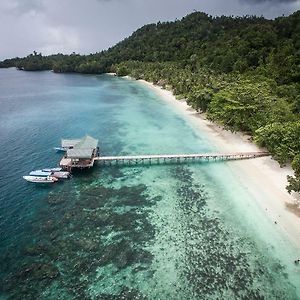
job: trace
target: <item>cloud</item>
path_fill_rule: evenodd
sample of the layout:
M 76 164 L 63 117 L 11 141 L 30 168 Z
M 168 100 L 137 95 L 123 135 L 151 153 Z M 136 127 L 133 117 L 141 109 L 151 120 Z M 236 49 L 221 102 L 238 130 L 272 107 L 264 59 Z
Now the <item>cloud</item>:
M 0 17 L 1 21 L 0 32 L 1 40 L 0 59 L 16 56 L 24 56 L 35 50 L 44 54 L 48 54 L 60 52 L 65 53 L 75 52 L 85 54 L 97 52 L 112 46 L 129 35 L 143 25 L 160 21 L 171 21 L 179 19 L 195 10 L 205 12 L 211 15 L 263 15 L 269 18 L 291 13 L 300 8 L 299 1 L 287 0 L 214 0 L 205 1 L 191 0 L 94 0 L 0 0 Z
M 28 0 L 24 1 L 20 0 L 12 0 L 8 1 L 3 1 L 0 5 L 0 9 L 6 13 L 9 14 L 18 15 L 18 16 L 26 14 L 32 14 L 30 15 L 40 12 L 42 12 L 44 8 L 44 0 Z
M 262 15 L 270 19 L 280 16 L 284 15 L 288 15 L 300 9 L 300 0 L 239 0 L 240 4 L 245 7 L 245 8 L 249 13 L 247 14 L 256 15 Z
M 259 4 L 267 2 L 272 3 L 270 2 L 275 3 L 273 2 L 278 3 L 296 3 L 300 1 L 298 0 L 241 0 L 241 2 L 252 3 Z

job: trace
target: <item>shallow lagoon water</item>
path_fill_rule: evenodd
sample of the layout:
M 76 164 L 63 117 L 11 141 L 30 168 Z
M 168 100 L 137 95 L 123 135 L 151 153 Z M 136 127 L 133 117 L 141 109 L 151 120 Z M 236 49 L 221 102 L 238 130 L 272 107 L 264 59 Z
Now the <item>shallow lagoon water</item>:
M 0 162 L 1 180 L 0 186 L 1 232 L 1 298 L 6 299 L 131 299 L 299 299 L 300 275 L 292 262 L 297 252 L 258 208 L 247 190 L 227 167 L 230 162 L 217 163 L 128 166 L 119 167 L 99 166 L 88 172 L 76 174 L 71 180 L 48 187 L 41 187 L 24 182 L 21 176 L 33 169 L 56 165 L 61 157 L 51 149 L 59 144 L 61 137 L 79 137 L 89 134 L 99 139 L 102 155 L 216 152 L 208 137 L 196 130 L 188 119 L 146 87 L 135 81 L 103 75 L 99 76 L 68 74 L 55 74 L 51 72 L 22 72 L 10 69 L 0 71 L 1 108 L 0 131 L 2 141 Z

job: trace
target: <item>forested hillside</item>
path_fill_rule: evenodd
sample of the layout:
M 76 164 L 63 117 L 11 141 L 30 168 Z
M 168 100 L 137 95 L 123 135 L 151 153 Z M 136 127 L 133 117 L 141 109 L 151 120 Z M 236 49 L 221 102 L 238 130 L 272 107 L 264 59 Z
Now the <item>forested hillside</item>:
M 248 132 L 258 144 L 267 148 L 282 165 L 291 162 L 295 172 L 295 177 L 289 177 L 288 191 L 300 191 L 300 11 L 286 17 L 281 17 L 274 20 L 267 20 L 261 17 L 212 17 L 200 12 L 196 12 L 174 22 L 168 22 L 146 25 L 139 29 L 126 39 L 106 51 L 85 56 L 76 54 L 43 56 L 36 52 L 24 58 L 9 59 L 0 63 L 0 67 L 9 67 L 14 66 L 22 70 L 53 70 L 57 72 L 102 73 L 107 72 L 115 72 L 119 75 L 130 75 L 135 78 L 142 78 L 172 89 L 176 97 L 187 99 L 188 104 L 198 111 L 207 113 L 208 118 L 234 131 Z

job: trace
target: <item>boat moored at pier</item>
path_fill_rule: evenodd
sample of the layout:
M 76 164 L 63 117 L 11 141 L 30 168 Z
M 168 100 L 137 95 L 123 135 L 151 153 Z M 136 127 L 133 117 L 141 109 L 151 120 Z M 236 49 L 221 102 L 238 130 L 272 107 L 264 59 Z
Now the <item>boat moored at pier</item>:
M 59 180 L 55 177 L 51 176 L 42 177 L 44 176 L 34 176 L 28 175 L 30 176 L 23 176 L 23 180 L 24 179 L 29 182 L 36 183 L 53 183 L 58 181 Z
M 55 169 L 45 169 L 32 171 L 28 174 L 31 176 L 37 176 L 44 177 L 51 176 L 55 177 L 59 179 L 68 179 L 70 176 L 70 172 L 66 171 L 61 171 L 61 168 L 58 168 L 56 169 L 60 171 L 55 171 Z

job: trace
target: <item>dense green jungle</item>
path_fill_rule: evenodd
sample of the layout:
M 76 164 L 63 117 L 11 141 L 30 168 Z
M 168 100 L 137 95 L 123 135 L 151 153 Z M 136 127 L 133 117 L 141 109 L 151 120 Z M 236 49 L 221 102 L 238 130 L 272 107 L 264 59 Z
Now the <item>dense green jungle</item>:
M 58 54 L 45 56 L 35 51 L 26 57 L 7 59 L 0 63 L 1 68 L 13 67 L 27 71 L 53 70 L 55 72 L 71 72 L 101 74 L 107 72 L 114 72 L 120 76 L 129 75 L 134 78 L 147 80 L 172 90 L 178 99 L 186 99 L 187 103 L 196 110 L 207 115 L 209 119 L 233 131 L 241 131 L 250 135 L 257 144 L 268 149 L 282 166 L 290 162 L 294 170 L 294 176 L 288 176 L 287 192 L 300 191 L 300 18 L 300 10 L 291 15 L 269 20 L 262 17 L 249 16 L 239 17 L 213 17 L 201 12 L 195 12 L 173 22 L 162 22 L 143 26 L 127 38 L 107 50 L 88 55 L 81 55 L 74 53 L 70 55 Z

